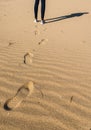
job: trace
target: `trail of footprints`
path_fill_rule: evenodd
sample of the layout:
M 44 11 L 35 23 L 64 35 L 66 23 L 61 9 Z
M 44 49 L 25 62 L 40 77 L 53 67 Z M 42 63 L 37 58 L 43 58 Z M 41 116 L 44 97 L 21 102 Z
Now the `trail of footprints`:
M 30 52 L 27 52 L 24 56 L 24 64 L 26 64 L 31 65 L 32 63 L 32 59 L 34 56 L 34 54 Z M 49 40 L 47 39 L 42 39 L 39 43 L 38 41 L 38 45 L 44 44 Z
M 24 56 L 24 64 L 31 65 L 33 61 L 32 60 L 32 59 L 34 56 L 35 55 L 30 52 L 27 52 Z M 38 45 L 44 44 L 47 43 L 48 39 L 41 39 L 38 43 Z M 35 25 L 36 30 L 34 32 L 35 36 L 39 35 L 40 33 L 39 29 L 38 31 L 38 27 L 39 26 Z M 43 31 L 47 30 L 46 29 L 45 27 Z M 38 47 L 38 49 L 39 49 L 39 48 Z M 35 53 L 36 53 L 36 52 L 35 51 Z
M 18 107 L 21 103 L 23 100 L 24 100 L 33 93 L 34 89 L 34 83 L 31 81 L 27 83 L 22 86 L 18 89 L 16 94 L 11 98 L 7 100 L 6 99 L 6 103 L 5 101 L 3 108 L 4 106 L 4 109 L 9 111 L 14 109 Z M 24 64 L 28 64 L 28 65 L 32 64 L 32 59 L 34 56 L 34 54 L 30 52 L 27 52 L 24 56 Z M 45 43 L 49 40 L 47 39 L 42 39 L 42 41 L 41 39 L 39 43 L 38 41 L 38 45 L 40 45 Z M 10 46 L 14 44 L 14 42 L 9 42 L 8 46 Z M 40 34 L 39 33 L 36 29 L 35 34 L 36 35 Z M 43 94 L 41 90 L 39 90 L 42 96 L 43 98 Z

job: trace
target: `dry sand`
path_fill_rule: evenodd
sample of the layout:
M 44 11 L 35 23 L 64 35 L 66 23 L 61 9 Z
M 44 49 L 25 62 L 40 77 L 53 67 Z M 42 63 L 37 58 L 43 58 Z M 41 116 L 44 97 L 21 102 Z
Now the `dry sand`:
M 33 23 L 34 18 L 33 15 L 33 8 L 34 0 L 0 0 L 0 130 L 91 130 L 91 0 L 55 0 L 47 0 L 46 14 L 45 18 L 46 20 L 46 24 L 42 26 L 43 25 Z M 28 94 L 31 89 L 27 91 L 23 90 L 21 92 L 21 86 L 32 80 L 33 86 L 32 91 L 30 95 Z M 13 103 L 12 109 L 10 110 L 5 106 L 9 107 L 7 102 L 10 98 Z M 14 103 L 13 99 L 17 99 Z M 40 20 L 40 14 L 39 17 Z

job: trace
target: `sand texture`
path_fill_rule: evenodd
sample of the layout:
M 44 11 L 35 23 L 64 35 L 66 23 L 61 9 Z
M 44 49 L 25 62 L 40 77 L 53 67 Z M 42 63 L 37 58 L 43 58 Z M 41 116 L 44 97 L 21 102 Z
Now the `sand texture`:
M 91 130 L 91 0 L 55 0 L 46 0 L 46 7 L 45 24 L 41 26 L 40 22 L 34 24 L 34 16 L 33 12 L 34 0 L 0 0 L 0 130 Z M 39 15 L 39 21 L 40 19 L 40 14 Z

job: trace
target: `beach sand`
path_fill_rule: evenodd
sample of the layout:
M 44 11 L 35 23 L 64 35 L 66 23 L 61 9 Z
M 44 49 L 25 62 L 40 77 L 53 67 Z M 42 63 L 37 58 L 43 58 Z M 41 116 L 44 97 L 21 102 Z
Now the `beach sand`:
M 55 0 L 57 1 L 50 0 L 46 1 L 46 13 L 45 18 L 46 22 L 44 25 L 40 25 L 40 22 L 34 24 L 34 16 L 33 12 L 34 0 L 0 0 L 0 130 L 91 130 L 91 0 L 69 0 L 71 1 L 63 0 Z M 40 19 L 40 13 L 39 15 L 39 21 Z

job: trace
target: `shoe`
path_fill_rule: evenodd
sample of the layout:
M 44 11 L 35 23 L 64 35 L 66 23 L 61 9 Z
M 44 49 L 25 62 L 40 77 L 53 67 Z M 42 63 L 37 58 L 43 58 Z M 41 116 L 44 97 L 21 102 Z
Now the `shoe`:
M 46 22 L 43 20 L 42 19 L 40 24 L 42 24 L 42 25 Z
M 36 19 L 35 18 L 34 23 L 37 23 L 39 21 Z

